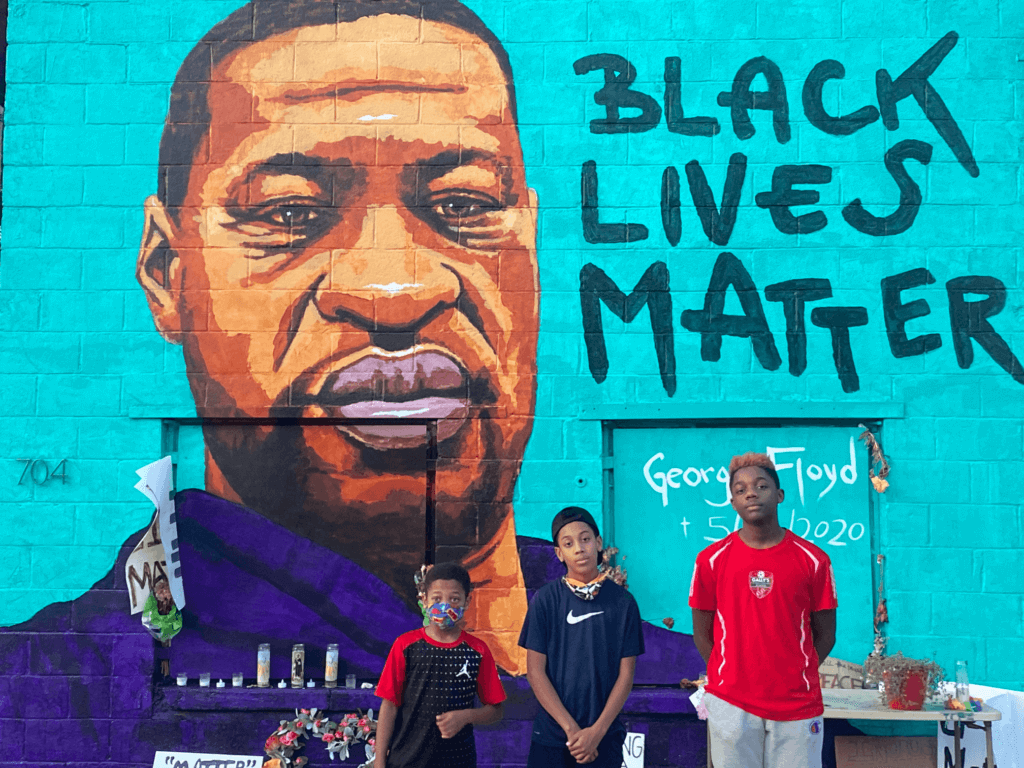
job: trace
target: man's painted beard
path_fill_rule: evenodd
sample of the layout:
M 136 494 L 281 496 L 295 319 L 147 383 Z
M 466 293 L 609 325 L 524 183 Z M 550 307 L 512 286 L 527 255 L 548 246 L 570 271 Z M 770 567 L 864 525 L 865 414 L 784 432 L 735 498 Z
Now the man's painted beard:
M 411 574 L 424 562 L 426 532 L 427 445 L 379 450 L 364 444 L 330 424 L 273 422 L 263 423 L 236 425 L 217 423 L 204 425 L 204 439 L 213 462 L 243 504 L 271 520 L 350 559 L 391 585 L 413 607 L 417 602 Z M 502 432 L 498 421 L 486 418 L 474 418 L 455 434 L 439 443 L 435 480 L 435 543 L 441 559 L 473 559 L 492 540 L 511 510 L 511 498 L 528 432 L 510 437 Z M 341 435 L 350 448 L 351 466 L 338 467 L 311 449 L 309 443 L 317 430 L 331 430 L 330 438 Z M 480 459 L 460 460 L 473 444 L 480 444 Z

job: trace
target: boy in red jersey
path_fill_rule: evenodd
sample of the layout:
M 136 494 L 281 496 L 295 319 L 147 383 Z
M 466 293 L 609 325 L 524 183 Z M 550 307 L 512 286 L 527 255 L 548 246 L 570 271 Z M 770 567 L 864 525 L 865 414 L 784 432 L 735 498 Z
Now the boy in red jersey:
M 472 725 L 491 724 L 501 719 L 506 695 L 499 679 L 495 663 L 487 644 L 460 628 L 471 589 L 470 575 L 461 565 L 447 563 L 431 567 L 424 578 L 425 606 L 430 625 L 401 635 L 392 646 L 376 692 L 383 700 L 380 708 L 376 738 L 375 768 L 476 768 L 476 748 Z M 477 697 L 483 706 L 473 707 Z
M 819 548 L 780 526 L 777 509 L 784 497 L 774 465 L 767 455 L 749 453 L 733 458 L 730 465 L 731 504 L 744 522 L 742 528 L 703 550 L 696 559 L 689 595 L 695 645 L 709 666 L 703 702 L 708 713 L 711 757 L 717 768 L 820 768 L 823 737 L 823 707 L 818 674 L 819 661 L 826 657 L 835 643 L 835 609 L 838 603 L 830 558 Z

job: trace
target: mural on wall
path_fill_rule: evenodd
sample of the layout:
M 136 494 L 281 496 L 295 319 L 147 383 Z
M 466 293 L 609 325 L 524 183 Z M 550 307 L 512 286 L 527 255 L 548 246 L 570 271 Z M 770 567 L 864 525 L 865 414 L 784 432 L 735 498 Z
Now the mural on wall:
M 33 25 L 62 41 L 42 58 L 24 43 L 12 53 L 8 146 L 3 279 L 0 444 L 21 482 L 0 497 L 0 520 L 14 530 L 0 652 L 47 670 L 74 670 L 66 704 L 86 731 L 105 704 L 89 676 L 110 675 L 111 701 L 146 701 L 159 660 L 190 675 L 252 673 L 257 643 L 272 643 L 274 680 L 289 676 L 288 646 L 305 642 L 308 670 L 321 669 L 327 643 L 341 644 L 341 673 L 374 678 L 395 635 L 420 623 L 412 576 L 426 556 L 466 563 L 478 588 L 468 618 L 507 673 L 525 671 L 516 640 L 531 590 L 560 572 L 543 537 L 553 511 L 572 502 L 606 513 L 605 534 L 636 571 L 630 585 L 649 623 L 675 615 L 674 630 L 648 625 L 638 683 L 696 678 L 701 670 L 684 615 L 663 595 L 690 576 L 691 556 L 647 562 L 641 533 L 662 544 L 686 536 L 695 503 L 715 525 L 690 531 L 689 547 L 734 529 L 737 520 L 689 492 L 697 470 L 722 466 L 728 456 L 665 457 L 666 506 L 642 471 L 654 452 L 603 456 L 601 408 L 657 419 L 684 403 L 907 403 L 907 420 L 883 425 L 901 473 L 939 456 L 946 433 L 921 419 L 972 419 L 1020 384 L 1019 168 L 1012 83 L 996 63 L 1016 61 L 1016 38 L 1002 33 L 1000 14 L 934 9 L 906 26 L 870 23 L 870 2 L 822 3 L 780 28 L 766 3 L 753 22 L 672 2 L 623 13 L 620 2 L 471 4 L 483 19 L 455 2 L 260 0 L 195 5 L 129 0 L 136 17 L 125 43 L 112 32 L 121 3 L 21 3 L 15 36 Z M 159 447 L 172 421 L 205 456 L 177 454 L 186 482 L 175 496 L 185 624 L 169 648 L 156 648 L 138 618 L 157 570 L 149 551 L 166 538 L 144 522 L 132 472 L 175 449 Z M 875 522 L 835 513 L 821 535 L 851 561 L 838 584 L 847 608 L 872 580 L 863 550 L 887 535 L 885 504 L 950 505 L 949 492 L 920 482 L 891 489 Z M 633 479 L 636 493 L 602 509 L 608 458 Z M 112 639 L 141 634 L 138 668 L 111 670 Z M 787 499 L 799 499 L 800 482 L 828 484 L 835 458 L 813 459 L 818 478 L 785 469 Z M 659 526 L 620 537 L 645 499 L 657 508 Z M 815 535 L 817 519 L 793 506 L 784 517 Z M 984 483 L 965 469 L 954 485 L 965 495 Z M 124 582 L 133 545 L 149 558 Z M 21 520 L 57 520 L 45 533 Z M 14 695 L 0 719 L 19 716 Z
M 821 96 L 827 81 L 845 78 L 844 64 L 831 58 L 816 63 L 802 85 L 802 107 L 812 127 L 834 138 L 852 135 L 881 118 L 887 132 L 900 128 L 899 105 L 911 98 L 970 178 L 981 174 L 965 135 L 929 78 L 958 43 L 959 35 L 951 30 L 894 79 L 886 68 L 876 71 L 877 108 L 870 104 L 842 117 L 828 114 Z M 666 262 L 654 261 L 628 295 L 602 270 L 590 262 L 580 272 L 580 300 L 589 367 L 595 382 L 605 381 L 609 368 L 601 315 L 601 303 L 627 324 L 647 305 L 663 388 L 670 398 L 677 391 L 670 275 Z M 731 252 L 720 253 L 709 279 L 703 309 L 682 311 L 681 328 L 700 335 L 700 359 L 713 362 L 720 360 L 723 336 L 749 338 L 759 366 L 773 372 L 783 364 L 756 286 L 742 260 Z M 949 330 L 959 368 L 972 367 L 975 342 L 1015 381 L 1024 385 L 1024 366 L 989 320 L 1006 307 L 1006 284 L 995 276 L 965 275 L 948 279 Z M 577 76 L 602 70 L 605 84 L 594 93 L 594 102 L 604 107 L 607 117 L 590 121 L 590 132 L 597 135 L 641 133 L 658 128 L 663 112 L 656 98 L 633 87 L 637 71 L 628 59 L 611 53 L 581 57 L 573 64 Z M 791 140 L 790 113 L 785 80 L 780 66 L 762 55 L 741 65 L 729 91 L 718 93 L 717 104 L 728 108 L 733 132 L 743 142 L 756 134 L 750 111 L 770 111 L 775 140 L 782 146 Z M 898 207 L 888 215 L 873 215 L 857 197 L 840 210 L 845 223 L 862 234 L 877 238 L 903 234 L 915 223 L 924 195 L 906 166 L 911 159 L 926 167 L 932 161 L 934 145 L 917 139 L 903 139 L 884 152 L 883 167 L 898 189 Z M 819 191 L 799 187 L 831 184 L 834 170 L 826 164 L 778 165 L 772 172 L 770 189 L 755 193 L 756 207 L 768 210 L 773 227 L 782 235 L 796 236 L 825 230 L 830 221 L 820 209 L 796 215 L 792 209 L 819 203 Z M 908 338 L 906 323 L 932 313 L 925 298 L 904 302 L 902 292 L 936 283 L 936 278 L 925 266 L 881 278 L 882 311 L 891 354 L 895 358 L 923 355 L 943 346 L 938 332 Z M 738 152 L 730 156 L 724 187 L 718 203 L 699 160 L 687 162 L 685 172 L 694 211 L 706 238 L 717 246 L 727 246 L 736 223 L 749 158 Z M 829 279 L 805 276 L 764 286 L 764 300 L 783 304 L 789 374 L 799 377 L 807 367 L 806 304 L 834 297 Z M 843 393 L 860 390 L 850 329 L 869 324 L 866 306 L 817 306 L 810 310 L 810 323 L 830 332 L 834 365 Z M 649 239 L 649 228 L 639 223 L 601 223 L 600 218 L 598 164 L 590 159 L 582 165 L 581 231 L 587 243 L 631 243 Z M 685 117 L 681 103 L 680 58 L 667 57 L 664 72 L 665 129 L 683 136 L 715 136 L 723 128 L 716 117 Z M 678 168 L 669 165 L 663 172 L 660 202 L 664 236 L 673 247 L 682 237 L 681 186 Z M 726 314 L 723 309 L 730 289 L 737 295 L 743 314 Z M 751 90 L 757 76 L 764 77 L 768 90 Z M 619 109 L 639 110 L 639 115 L 623 116 Z
M 312 669 L 328 644 L 340 641 L 344 672 L 375 678 L 395 636 L 421 623 L 413 576 L 427 557 L 464 563 L 476 584 L 466 627 L 487 641 L 500 668 L 514 675 L 525 674 L 525 651 L 517 643 L 531 590 L 559 571 L 549 543 L 517 536 L 511 501 L 533 420 L 539 311 L 535 192 L 526 183 L 511 67 L 502 44 L 472 11 L 457 3 L 303 1 L 281 4 L 255 0 L 220 21 L 189 53 L 175 78 L 160 146 L 157 193 L 147 198 L 136 274 L 159 334 L 180 347 L 205 444 L 205 489 L 180 489 L 174 499 L 184 627 L 166 652 L 172 670 L 204 670 L 223 678 L 249 666 L 258 643 L 307 643 Z M 129 561 L 113 569 L 127 574 L 133 614 L 167 564 Z M 651 629 L 668 643 L 663 662 L 695 654 L 690 638 Z M 136 548 L 136 559 L 163 541 L 155 521 Z M 287 676 L 286 657 L 273 657 L 271 675 Z M 535 549 L 528 572 L 520 562 L 520 549 Z M 433 502 L 433 531 L 426 531 L 425 501 Z
M 509 501 L 530 430 L 535 389 L 538 310 L 534 193 L 527 187 L 517 129 L 511 67 L 500 43 L 472 12 L 457 4 L 303 2 L 278 6 L 246 5 L 217 26 L 186 59 L 174 84 L 160 154 L 160 192 L 146 201 L 146 224 L 136 272 L 161 335 L 182 348 L 198 416 L 218 420 L 205 426 L 207 492 L 253 510 L 290 533 L 316 541 L 387 584 L 414 608 L 412 575 L 423 561 L 427 430 L 423 426 L 363 423 L 281 425 L 280 419 L 436 419 L 439 454 L 436 477 L 436 539 L 441 557 L 462 560 L 486 591 L 469 623 L 491 643 L 501 667 L 513 672 L 525 671 L 516 640 L 526 601 Z M 377 48 L 374 40 L 418 40 L 422 15 L 427 44 Z M 237 419 L 266 419 L 260 426 L 238 427 Z M 253 41 L 238 34 L 254 23 L 257 31 Z

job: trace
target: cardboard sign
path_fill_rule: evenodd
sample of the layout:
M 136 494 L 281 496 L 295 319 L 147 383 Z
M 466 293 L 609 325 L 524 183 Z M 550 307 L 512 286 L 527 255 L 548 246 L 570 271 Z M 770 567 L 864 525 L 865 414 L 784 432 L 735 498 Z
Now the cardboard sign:
M 863 689 L 865 685 L 865 673 L 863 665 L 856 664 L 829 656 L 819 667 L 820 686 L 823 690 L 835 688 L 846 689 Z
M 260 768 L 265 759 L 260 757 L 199 753 L 175 752 L 157 751 L 154 758 L 153 768 Z
M 836 768 L 935 768 L 936 737 L 879 737 L 857 736 L 835 736 Z
M 641 733 L 627 733 L 626 738 L 623 744 L 623 761 L 622 768 L 643 768 L 644 764 L 645 740 L 645 734 Z

